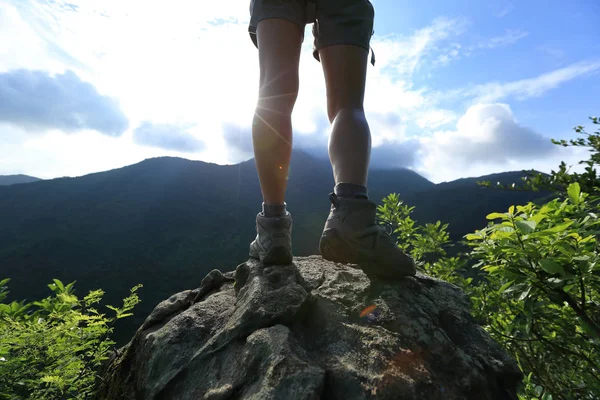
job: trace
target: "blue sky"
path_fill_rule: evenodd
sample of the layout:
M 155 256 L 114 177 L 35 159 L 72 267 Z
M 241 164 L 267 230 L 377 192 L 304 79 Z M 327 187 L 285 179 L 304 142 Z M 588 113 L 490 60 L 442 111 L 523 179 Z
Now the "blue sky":
M 415 76 L 415 82 L 434 87 L 438 90 L 447 90 L 492 81 L 507 82 L 535 76 L 567 66 L 578 61 L 599 59 L 600 51 L 600 2 L 593 0 L 576 0 L 568 2 L 554 0 L 544 1 L 492 1 L 479 2 L 468 0 L 421 2 L 417 8 L 412 1 L 400 0 L 396 1 L 378 1 L 377 33 L 384 35 L 397 33 L 408 34 L 425 26 L 437 17 L 443 16 L 465 20 L 465 32 L 455 41 L 465 46 L 472 46 L 493 38 L 509 38 L 512 31 L 515 41 L 504 46 L 499 45 L 492 51 L 480 50 L 471 57 L 461 57 L 460 62 L 450 63 L 443 69 Z M 578 121 L 585 122 L 589 116 L 597 114 L 600 103 L 596 97 L 600 86 L 600 80 L 597 76 L 591 79 L 575 80 L 557 88 L 551 94 L 521 102 L 511 102 L 511 107 L 521 123 L 531 126 L 554 137 L 569 136 L 571 127 Z
M 250 127 L 256 97 L 258 73 L 257 53 L 247 34 L 249 1 L 195 2 L 184 0 L 157 2 L 107 0 L 0 0 L 0 174 L 24 173 L 44 178 L 80 175 L 136 163 L 146 158 L 166 155 L 226 164 L 235 163 L 251 158 Z M 547 172 L 563 159 L 571 165 L 586 155 L 580 151 L 550 145 L 550 138 L 571 138 L 574 125 L 588 125 L 588 116 L 598 115 L 600 78 L 600 2 L 590 0 L 554 1 L 444 1 L 373 0 L 376 16 L 373 44 L 378 63 L 368 71 L 365 107 L 373 135 L 372 167 L 410 167 L 435 182 L 502 171 L 536 168 Z M 320 65 L 311 57 L 312 35 L 307 27 L 301 63 L 301 87 L 293 118 L 295 131 L 294 146 L 325 156 L 329 129 L 325 111 L 325 89 Z

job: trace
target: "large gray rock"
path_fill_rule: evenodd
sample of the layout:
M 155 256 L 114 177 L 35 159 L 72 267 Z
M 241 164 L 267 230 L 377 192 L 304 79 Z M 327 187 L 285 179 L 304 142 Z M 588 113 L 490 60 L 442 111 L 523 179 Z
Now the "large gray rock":
M 314 256 L 294 259 L 294 265 L 266 267 L 254 261 L 241 264 L 234 273 L 221 274 L 217 269 L 208 274 L 199 288 L 179 293 L 158 305 L 127 346 L 114 356 L 105 369 L 98 396 L 102 399 L 211 399 L 404 399 L 516 399 L 516 387 L 522 378 L 517 365 L 470 317 L 468 300 L 458 288 L 448 283 L 423 275 L 395 281 L 370 279 L 360 270 L 348 265 L 335 264 Z

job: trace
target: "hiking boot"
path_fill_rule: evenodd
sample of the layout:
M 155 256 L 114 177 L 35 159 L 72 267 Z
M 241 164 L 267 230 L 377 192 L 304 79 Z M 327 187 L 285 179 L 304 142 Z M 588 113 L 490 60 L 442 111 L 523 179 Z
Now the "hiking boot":
M 330 261 L 343 263 L 358 264 L 366 274 L 382 277 L 396 278 L 415 275 L 416 271 L 414 260 L 399 248 L 384 227 L 377 224 L 375 203 L 367 199 L 353 198 L 339 198 L 332 192 L 329 197 L 332 203 L 331 210 L 320 241 L 320 250 L 322 257 Z
M 257 215 L 256 222 L 257 235 L 255 240 L 250 245 L 250 250 L 249 254 L 251 258 L 258 259 L 265 265 L 282 264 L 292 264 L 292 245 L 291 240 L 292 222 L 292 218 L 290 213 L 286 211 L 286 215 L 282 217 L 265 217 L 262 212 Z

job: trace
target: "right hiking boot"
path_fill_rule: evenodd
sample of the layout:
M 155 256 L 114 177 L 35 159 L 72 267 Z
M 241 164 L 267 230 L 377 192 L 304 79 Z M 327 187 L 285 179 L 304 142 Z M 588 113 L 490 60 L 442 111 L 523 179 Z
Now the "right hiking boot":
M 400 249 L 385 228 L 376 222 L 376 204 L 370 200 L 358 198 L 339 198 L 332 192 L 330 195 L 331 207 L 320 242 L 320 251 L 323 258 L 334 262 L 356 264 L 367 274 L 380 277 L 395 278 L 415 275 L 416 271 L 414 260 Z
M 260 260 L 264 265 L 273 265 L 278 264 L 280 265 L 291 264 L 293 259 L 292 252 L 291 231 L 292 233 L 292 218 L 290 213 L 286 211 L 286 215 L 281 217 L 265 217 L 262 212 L 257 214 L 256 221 L 257 236 L 250 246 L 249 257 Z

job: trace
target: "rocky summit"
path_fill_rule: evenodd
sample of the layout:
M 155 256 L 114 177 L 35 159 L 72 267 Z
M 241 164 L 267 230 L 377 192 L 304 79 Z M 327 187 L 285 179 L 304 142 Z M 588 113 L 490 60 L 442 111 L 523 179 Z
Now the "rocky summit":
M 181 292 L 158 304 L 128 344 L 114 354 L 103 370 L 98 392 L 98 399 L 142 399 L 146 400 L 189 399 L 221 400 L 232 399 L 420 399 L 517 399 L 517 387 L 522 377 L 517 365 L 470 316 L 468 299 L 457 286 L 422 274 L 394 281 L 370 278 L 354 266 L 333 263 L 316 256 L 295 259 L 291 265 L 269 267 L 252 260 L 238 266 L 235 271 L 224 273 L 214 270 L 205 277 L 198 288 Z

